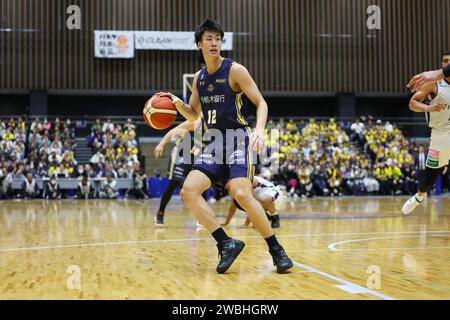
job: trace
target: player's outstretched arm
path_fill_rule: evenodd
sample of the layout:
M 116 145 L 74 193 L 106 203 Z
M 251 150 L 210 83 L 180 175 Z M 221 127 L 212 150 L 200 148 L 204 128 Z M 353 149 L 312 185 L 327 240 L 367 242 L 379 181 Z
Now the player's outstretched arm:
M 261 153 L 263 146 L 264 130 L 266 125 L 268 113 L 268 108 L 267 104 L 253 79 L 246 68 L 240 64 L 236 64 L 231 67 L 230 72 L 230 77 L 232 82 L 237 84 L 240 89 L 250 100 L 257 108 L 256 117 L 256 126 L 254 131 L 251 137 L 251 149 Z
M 423 72 L 414 76 L 409 82 L 408 84 L 408 88 L 410 88 L 412 92 L 415 92 L 419 90 L 422 86 L 431 82 L 436 82 L 441 80 L 445 78 L 446 77 L 450 77 L 450 66 L 445 67 L 445 68 L 437 70 Z
M 181 99 L 169 92 L 160 92 L 156 94 L 160 96 L 165 96 L 171 98 L 177 109 L 183 116 L 185 118 L 189 121 L 194 121 L 198 119 L 200 115 L 201 111 L 200 101 L 196 85 L 197 80 L 199 72 L 197 72 L 194 77 L 193 84 L 193 88 L 191 96 L 189 102 L 189 104 L 185 104 Z
M 226 219 L 221 225 L 221 226 L 225 226 L 229 224 L 232 218 L 233 218 L 237 211 L 237 209 L 236 204 L 235 206 L 233 199 L 230 204 L 230 205 Z
M 443 106 L 439 104 L 435 104 L 429 105 L 423 103 L 423 102 L 429 94 L 433 93 L 436 87 L 436 83 L 429 83 L 425 85 L 422 88 L 414 94 L 410 100 L 409 105 L 410 110 L 414 111 L 415 112 L 439 112 L 442 110 Z
M 174 137 L 182 135 L 189 131 L 194 131 L 195 123 L 187 120 L 185 121 L 169 131 L 166 134 L 162 139 L 159 144 L 155 147 L 154 152 L 155 158 L 158 158 L 162 156 L 164 152 L 164 148 Z

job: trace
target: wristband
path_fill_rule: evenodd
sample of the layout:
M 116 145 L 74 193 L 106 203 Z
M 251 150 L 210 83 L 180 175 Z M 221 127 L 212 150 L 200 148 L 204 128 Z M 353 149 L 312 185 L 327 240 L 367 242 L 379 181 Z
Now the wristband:
M 176 107 L 177 108 L 181 107 L 184 103 L 183 102 L 181 99 L 178 98 L 173 101 L 173 102 Z
M 442 69 L 444 76 L 444 77 L 448 78 L 446 77 L 450 77 L 450 65 Z

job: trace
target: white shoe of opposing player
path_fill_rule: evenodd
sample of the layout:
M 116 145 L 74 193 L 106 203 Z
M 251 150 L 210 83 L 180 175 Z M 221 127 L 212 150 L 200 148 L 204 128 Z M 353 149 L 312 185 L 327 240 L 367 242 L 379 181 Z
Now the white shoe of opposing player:
M 425 197 L 420 203 L 417 199 L 415 194 L 414 196 L 410 197 L 404 204 L 402 208 L 402 212 L 406 215 L 410 213 L 418 206 L 422 204 L 425 200 Z

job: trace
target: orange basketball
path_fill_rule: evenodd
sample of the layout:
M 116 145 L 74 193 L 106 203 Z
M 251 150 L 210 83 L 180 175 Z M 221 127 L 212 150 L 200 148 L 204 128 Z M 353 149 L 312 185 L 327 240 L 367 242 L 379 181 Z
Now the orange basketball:
M 177 111 L 175 106 L 172 101 L 169 97 L 164 97 L 153 95 L 147 102 L 144 107 L 143 112 L 143 116 L 147 124 L 151 127 L 155 129 L 160 130 L 165 129 L 171 126 L 176 119 Z

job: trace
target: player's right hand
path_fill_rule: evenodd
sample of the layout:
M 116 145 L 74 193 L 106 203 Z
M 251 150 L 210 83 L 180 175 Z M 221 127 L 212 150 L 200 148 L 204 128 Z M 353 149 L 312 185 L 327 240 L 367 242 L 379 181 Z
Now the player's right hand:
M 428 112 L 439 112 L 443 110 L 443 105 L 439 104 L 431 104 L 433 105 L 428 105 L 427 109 L 425 110 Z
M 155 147 L 154 152 L 155 158 L 159 158 L 163 155 L 164 151 L 164 145 L 160 144 L 159 144 Z
M 168 97 L 173 101 L 178 100 L 176 99 L 180 99 L 178 97 L 173 94 L 169 92 L 159 92 L 155 94 L 155 95 L 163 97 Z
M 435 70 L 433 71 L 429 71 L 423 72 L 414 76 L 409 82 L 407 86 L 412 92 L 416 92 L 417 91 L 425 84 L 431 82 L 436 82 L 442 79 L 443 75 L 442 70 Z

